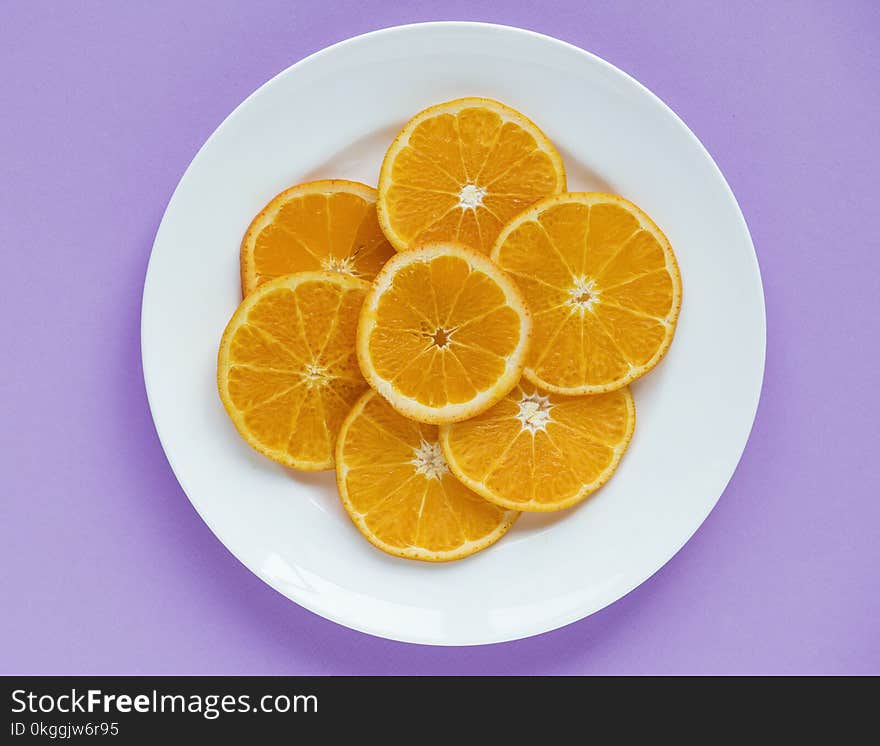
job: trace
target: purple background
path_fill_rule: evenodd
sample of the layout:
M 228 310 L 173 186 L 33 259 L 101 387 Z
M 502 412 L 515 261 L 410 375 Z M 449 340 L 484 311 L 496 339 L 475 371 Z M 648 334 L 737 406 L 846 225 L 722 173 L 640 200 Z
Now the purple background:
M 2 449 L 0 673 L 246 674 L 423 673 L 880 673 L 880 483 L 877 476 L 880 248 L 876 194 L 880 164 L 879 6 L 873 2 L 561 2 L 547 8 L 533 2 L 290 2 L 19 2 L 4 2 L 0 37 L 0 236 L 6 280 L 0 302 Z M 292 604 L 246 571 L 213 536 L 189 504 L 166 462 L 147 408 L 140 361 L 139 319 L 142 284 L 154 234 L 172 190 L 201 143 L 242 99 L 281 69 L 330 43 L 383 26 L 443 18 L 491 21 L 532 28 L 589 49 L 629 72 L 661 96 L 694 130 L 723 169 L 749 221 L 762 269 L 767 302 L 768 346 L 764 391 L 751 441 L 723 499 L 690 543 L 656 576 L 610 608 L 565 629 L 523 641 L 474 649 L 440 649 L 388 642 L 343 629 Z

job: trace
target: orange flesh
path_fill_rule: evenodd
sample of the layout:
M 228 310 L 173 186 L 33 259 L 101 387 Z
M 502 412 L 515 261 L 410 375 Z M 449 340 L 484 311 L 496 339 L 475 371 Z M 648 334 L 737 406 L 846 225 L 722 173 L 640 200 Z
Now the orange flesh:
M 539 131 L 530 132 L 516 121 L 510 121 L 488 106 L 475 106 L 427 117 L 413 128 L 406 143 L 394 156 L 388 174 L 389 186 L 384 196 L 386 210 L 398 250 L 430 241 L 455 240 L 483 253 L 489 252 L 504 223 L 520 211 L 544 196 L 557 193 L 564 188 L 564 174 L 557 154 Z
M 505 372 L 508 359 L 520 344 L 522 319 L 508 303 L 504 293 L 492 277 L 468 265 L 467 261 L 457 256 L 438 256 L 428 260 L 414 262 L 402 268 L 395 274 L 390 287 L 380 296 L 376 310 L 376 325 L 369 338 L 369 355 L 374 371 L 403 395 L 433 407 L 464 403 L 496 384 Z
M 437 427 L 406 420 L 378 395 L 367 393 L 361 409 L 353 413 L 345 428 L 339 444 L 339 465 L 338 478 L 346 509 L 367 538 L 382 549 L 397 555 L 420 559 L 443 560 L 460 558 L 497 540 L 506 530 L 515 516 L 476 495 L 450 474 L 439 445 Z
M 445 426 L 442 433 L 444 451 L 453 470 L 465 483 L 484 497 L 508 508 L 531 511 L 555 510 L 572 505 L 597 489 L 611 476 L 629 442 L 634 426 L 634 408 L 628 388 L 586 397 L 569 397 L 553 394 L 524 381 L 489 411 L 469 420 Z
M 347 182 L 317 182 L 300 186 L 279 195 L 255 220 L 245 237 L 242 248 L 242 278 L 245 295 L 261 284 L 282 275 L 305 271 L 329 270 L 371 280 L 394 252 L 381 230 L 377 219 L 373 189 L 353 182 L 346 188 Z M 332 187 L 321 188 L 322 183 L 336 185 Z
M 535 382 L 561 392 L 588 393 L 624 385 L 651 368 L 671 339 L 677 315 L 680 292 L 677 267 L 670 251 L 664 251 L 662 234 L 645 229 L 628 208 L 612 202 L 587 205 L 575 201 L 552 205 L 514 228 L 493 253 L 493 257 L 515 280 L 525 296 L 534 317 L 534 338 L 525 374 Z
M 287 277 L 261 289 L 251 302 L 245 301 L 230 323 L 221 345 L 218 379 L 222 398 L 228 412 L 245 440 L 265 455 L 295 468 L 312 469 L 332 468 L 336 435 L 352 404 L 368 388 L 357 366 L 355 343 L 357 319 L 368 286 L 365 282 L 328 273 L 315 273 L 292 288 L 284 284 Z

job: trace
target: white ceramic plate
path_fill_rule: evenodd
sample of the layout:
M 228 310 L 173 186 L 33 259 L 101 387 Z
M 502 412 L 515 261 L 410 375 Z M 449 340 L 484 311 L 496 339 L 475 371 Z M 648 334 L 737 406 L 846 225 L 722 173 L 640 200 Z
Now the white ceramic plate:
M 179 183 L 158 230 L 147 274 L 142 311 L 142 355 L 147 391 L 157 430 L 170 463 L 187 496 L 219 539 L 253 572 L 289 599 L 331 620 L 374 635 L 419 643 L 463 645 L 505 641 L 551 630 L 591 614 L 626 594 L 663 566 L 699 527 L 719 498 L 735 468 L 749 435 L 761 389 L 765 346 L 764 302 L 756 257 L 742 214 L 720 171 L 688 127 L 652 93 L 607 62 L 558 40 L 514 28 L 472 23 L 432 23 L 386 29 L 336 44 L 290 67 L 246 99 L 207 140 Z M 406 119 L 428 105 L 467 95 L 501 99 L 535 120 L 564 154 L 571 190 L 596 189 L 618 193 L 638 203 L 658 222 L 675 248 L 683 279 L 683 305 L 675 341 L 662 364 L 634 387 L 638 422 L 631 448 L 610 483 L 578 508 L 551 515 L 525 515 L 496 546 L 460 562 L 435 565 L 397 559 L 377 551 L 362 538 L 341 509 L 332 472 L 298 475 L 260 456 L 241 441 L 221 406 L 215 384 L 217 347 L 224 326 L 240 300 L 238 242 L 252 217 L 274 194 L 295 183 L 317 178 L 348 178 L 375 184 L 384 151 Z

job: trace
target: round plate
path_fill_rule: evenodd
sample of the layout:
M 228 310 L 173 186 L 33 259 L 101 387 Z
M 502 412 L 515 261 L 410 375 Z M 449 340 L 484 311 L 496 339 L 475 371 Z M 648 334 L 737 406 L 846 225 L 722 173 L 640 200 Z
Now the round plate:
M 142 351 L 146 388 L 159 437 L 180 484 L 206 523 L 238 559 L 278 592 L 326 618 L 373 635 L 417 643 L 464 645 L 505 641 L 551 630 L 586 616 L 622 597 L 662 567 L 699 527 L 721 495 L 743 451 L 754 418 L 763 376 L 765 333 L 763 293 L 755 253 L 741 211 L 717 166 L 687 126 L 651 92 L 604 60 L 560 41 L 520 29 L 473 23 L 431 23 L 385 29 L 336 44 L 290 67 L 247 98 L 208 139 L 180 181 L 158 230 L 147 274 L 142 311 Z M 634 439 L 614 479 L 581 506 L 555 515 L 524 515 L 500 543 L 464 561 L 436 565 L 398 559 L 377 551 L 361 537 L 341 508 L 332 473 L 294 473 L 256 454 L 240 439 L 221 406 L 215 384 L 217 347 L 224 327 L 240 300 L 238 244 L 253 215 L 274 195 L 292 184 L 318 178 L 347 178 L 375 184 L 383 153 L 407 119 L 426 106 L 465 95 L 498 98 L 534 119 L 563 153 L 571 190 L 600 190 L 621 194 L 644 208 L 663 229 L 676 251 L 683 279 L 683 305 L 676 337 L 663 363 L 633 388 L 638 418 Z

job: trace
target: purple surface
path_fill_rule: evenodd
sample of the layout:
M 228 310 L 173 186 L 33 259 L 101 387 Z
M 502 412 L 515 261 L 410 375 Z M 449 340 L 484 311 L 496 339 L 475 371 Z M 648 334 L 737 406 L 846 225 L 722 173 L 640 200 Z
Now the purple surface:
M 534 2 L 413 2 L 404 10 L 389 2 L 31 2 L 4 3 L 0 43 L 0 237 L 7 277 L 2 297 L 2 469 L 0 673 L 342 674 L 351 673 L 880 673 L 880 484 L 877 476 L 880 253 L 876 200 L 880 122 L 876 41 L 880 32 L 880 6 L 871 2 L 703 3 L 561 2 L 540 10 Z M 211 534 L 187 501 L 165 460 L 147 408 L 140 361 L 139 318 L 142 284 L 154 234 L 172 190 L 201 143 L 238 103 L 275 72 L 334 41 L 384 26 L 445 18 L 493 21 L 535 29 L 591 50 L 632 74 L 662 97 L 694 130 L 723 169 L 749 221 L 763 273 L 769 323 L 765 387 L 751 441 L 724 497 L 692 541 L 650 581 L 608 609 L 567 628 L 528 640 L 474 649 L 438 649 L 383 641 L 341 628 L 297 607 L 250 575 Z

